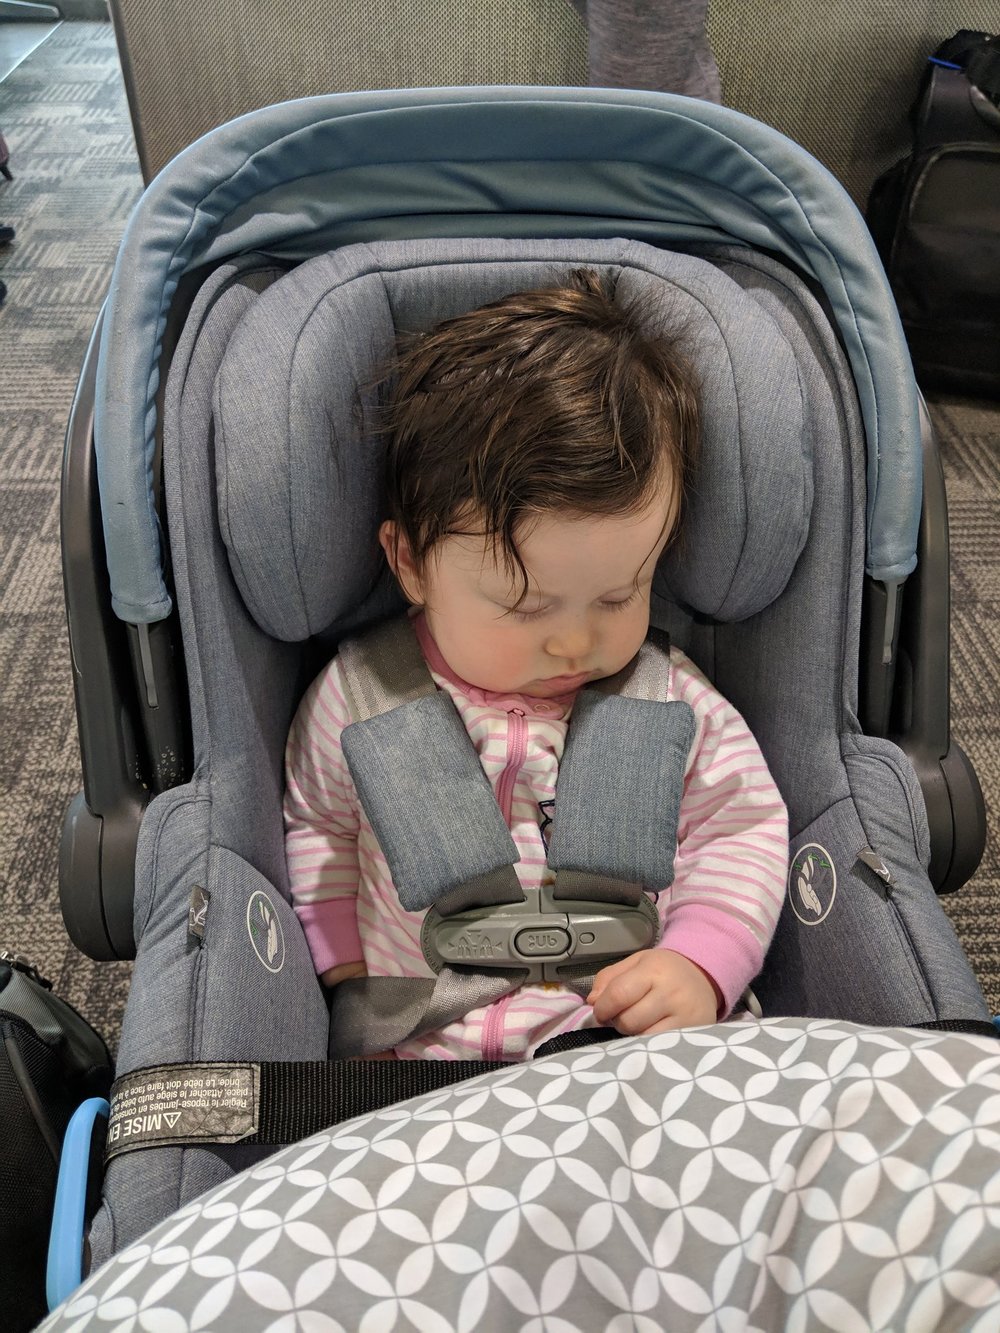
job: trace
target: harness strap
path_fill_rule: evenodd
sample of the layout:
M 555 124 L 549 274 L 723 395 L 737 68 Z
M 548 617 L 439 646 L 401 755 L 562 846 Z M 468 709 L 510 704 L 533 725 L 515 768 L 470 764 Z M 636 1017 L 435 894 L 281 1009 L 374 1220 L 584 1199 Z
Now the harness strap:
M 670 639 L 668 633 L 653 626 L 648 626 L 646 639 L 633 659 L 614 675 L 595 682 L 587 688 L 606 694 L 666 702 L 669 698 L 672 684 L 672 669 L 670 663 Z
M 329 1054 L 332 1059 L 345 1059 L 390 1050 L 404 1041 L 438 1029 L 462 1017 L 473 1009 L 490 1004 L 517 989 L 526 974 L 507 971 L 463 973 L 445 967 L 435 978 L 375 976 L 345 980 L 333 988 L 331 998 Z
M 695 732 L 694 712 L 685 701 L 661 702 L 587 689 L 581 691 L 575 702 L 556 788 L 556 816 L 547 864 L 556 871 L 555 898 L 595 898 L 636 904 L 646 884 L 658 888 L 672 883 L 680 801 L 686 763 Z M 623 793 L 627 793 L 627 809 L 623 814 Z
M 340 647 L 340 662 L 347 703 L 354 721 L 363 721 L 411 700 L 437 693 L 437 688 L 431 676 L 408 618 L 404 621 L 397 617 L 381 623 L 366 631 L 361 639 L 349 641 Z

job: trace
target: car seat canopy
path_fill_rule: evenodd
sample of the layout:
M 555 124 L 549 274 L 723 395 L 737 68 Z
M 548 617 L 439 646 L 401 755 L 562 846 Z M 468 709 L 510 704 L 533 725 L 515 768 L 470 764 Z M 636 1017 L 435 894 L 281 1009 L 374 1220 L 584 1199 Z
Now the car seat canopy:
M 638 236 L 666 245 L 733 244 L 769 250 L 822 289 L 852 367 L 867 438 L 867 570 L 871 577 L 896 588 L 914 569 L 921 496 L 919 403 L 901 327 L 873 242 L 849 196 L 819 162 L 775 131 L 724 107 L 658 92 L 502 87 L 381 91 L 302 99 L 247 114 L 190 146 L 149 186 L 128 226 L 113 274 L 101 336 L 94 433 L 113 610 L 137 625 L 167 618 L 173 604 L 164 576 L 154 487 L 160 353 L 173 299 L 182 276 L 255 250 L 293 263 L 357 241 L 439 236 Z
M 378 381 L 390 363 L 397 337 L 515 291 L 563 281 L 574 268 L 588 265 L 609 273 L 621 298 L 643 297 L 650 327 L 677 337 L 701 384 L 703 430 L 683 534 L 660 563 L 656 590 L 689 610 L 724 621 L 748 618 L 775 600 L 787 583 L 807 537 L 812 496 L 811 448 L 793 352 L 777 325 L 747 291 L 705 259 L 626 240 L 487 240 L 362 243 L 307 261 L 264 292 L 234 331 L 216 381 L 214 408 L 220 525 L 235 580 L 251 616 L 269 635 L 294 642 L 365 616 L 368 603 L 385 603 L 384 570 L 376 530 L 383 515 L 383 446 L 374 425 Z

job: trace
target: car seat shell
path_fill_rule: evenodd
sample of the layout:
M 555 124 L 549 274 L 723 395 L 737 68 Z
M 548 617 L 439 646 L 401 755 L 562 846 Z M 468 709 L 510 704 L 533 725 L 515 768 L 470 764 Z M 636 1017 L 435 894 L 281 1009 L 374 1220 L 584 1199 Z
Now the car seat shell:
M 922 796 L 913 771 L 894 744 L 863 733 L 858 720 L 858 660 L 865 565 L 894 589 L 914 562 L 921 473 L 916 389 L 884 279 L 858 214 L 831 177 L 780 135 L 723 109 L 664 95 L 577 90 L 464 90 L 315 98 L 247 116 L 192 146 L 154 182 L 129 226 L 112 281 L 96 377 L 94 433 L 114 607 L 136 628 L 138 680 L 145 683 L 149 628 L 174 607 L 184 651 L 182 703 L 192 755 L 149 804 L 138 828 L 133 922 L 138 955 L 120 1054 L 120 1073 L 148 1064 L 192 1060 L 323 1059 L 327 1012 L 288 898 L 280 819 L 283 742 L 301 689 L 341 635 L 399 607 L 398 595 L 382 580 L 346 608 L 330 606 L 285 631 L 260 623 L 246 582 L 235 575 L 245 541 L 219 506 L 217 383 L 232 335 L 289 267 L 354 241 L 436 245 L 554 242 L 569 230 L 590 245 L 616 237 L 701 253 L 795 349 L 805 414 L 802 435 L 822 442 L 808 455 L 815 496 L 807 508 L 807 540 L 782 573 L 780 596 L 725 624 L 658 583 L 653 616 L 737 704 L 759 738 L 792 812 L 794 905 L 788 907 L 760 989 L 767 1012 L 828 1015 L 878 1023 L 986 1020 L 983 999 L 925 875 L 929 846 Z M 158 1148 L 112 1162 L 91 1243 L 98 1259 L 256 1154 L 238 1146 Z M 250 928 L 253 903 L 263 903 L 280 945 L 262 958 Z M 160 548 L 158 444 L 162 435 L 169 547 Z M 893 893 L 857 854 L 869 848 L 894 867 Z M 188 929 L 194 890 L 210 896 L 202 935 Z M 168 355 L 170 382 L 160 386 L 161 354 L 183 312 L 187 319 Z

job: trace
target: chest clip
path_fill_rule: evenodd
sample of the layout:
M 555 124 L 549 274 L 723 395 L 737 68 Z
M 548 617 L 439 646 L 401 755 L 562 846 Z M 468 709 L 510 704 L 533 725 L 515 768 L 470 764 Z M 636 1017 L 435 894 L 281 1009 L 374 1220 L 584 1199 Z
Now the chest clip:
M 527 983 L 559 983 L 563 969 L 582 973 L 654 945 L 659 933 L 659 919 L 653 902 L 643 893 L 636 905 L 553 898 L 551 886 L 525 890 L 524 903 L 477 907 L 444 917 L 434 906 L 427 911 L 420 936 L 424 957 L 436 973 L 446 966 L 458 969 L 527 969 Z

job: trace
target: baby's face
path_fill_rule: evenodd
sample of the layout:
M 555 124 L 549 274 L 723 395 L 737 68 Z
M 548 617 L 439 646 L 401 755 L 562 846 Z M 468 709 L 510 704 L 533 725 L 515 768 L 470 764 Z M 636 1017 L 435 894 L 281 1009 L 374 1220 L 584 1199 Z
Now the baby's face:
M 470 683 L 491 691 L 553 697 L 573 691 L 587 682 L 614 674 L 632 660 L 648 630 L 651 584 L 656 562 L 666 543 L 673 518 L 673 503 L 665 496 L 635 515 L 604 517 L 544 515 L 519 537 L 518 547 L 529 578 L 528 596 L 516 607 L 521 586 L 519 577 L 511 578 L 494 556 L 491 543 L 481 536 L 452 536 L 434 548 L 422 579 L 403 578 L 410 596 L 424 604 L 428 627 L 451 670 Z

